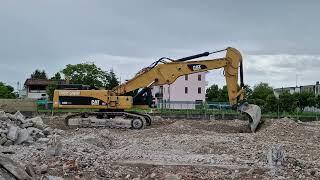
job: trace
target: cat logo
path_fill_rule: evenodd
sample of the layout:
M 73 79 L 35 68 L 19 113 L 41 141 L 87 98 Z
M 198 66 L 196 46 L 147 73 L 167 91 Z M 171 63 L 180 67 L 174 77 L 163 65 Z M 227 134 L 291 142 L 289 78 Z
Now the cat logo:
M 189 64 L 187 65 L 190 70 L 193 71 L 198 71 L 202 70 L 207 69 L 207 66 L 202 64 Z
M 100 100 L 91 100 L 91 105 L 99 105 L 100 104 Z
M 193 71 L 196 71 L 201 70 L 201 65 L 199 64 L 197 65 L 193 65 L 193 68 L 192 66 Z

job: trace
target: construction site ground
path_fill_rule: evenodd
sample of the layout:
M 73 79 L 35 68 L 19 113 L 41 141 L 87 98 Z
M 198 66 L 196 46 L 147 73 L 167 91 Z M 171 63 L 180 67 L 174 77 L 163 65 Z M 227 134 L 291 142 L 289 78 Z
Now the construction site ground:
M 288 119 L 267 119 L 256 133 L 248 132 L 246 121 L 236 120 L 168 120 L 156 117 L 152 125 L 142 130 L 133 130 L 93 128 L 68 129 L 64 126 L 63 117 L 43 117 L 46 124 L 53 128 L 63 129 L 56 138 L 62 143 L 61 153 L 56 156 L 49 156 L 46 152 L 49 147 L 46 143 L 36 143 L 29 145 L 14 145 L 7 147 L 1 147 L 3 152 L 13 152 L 6 155 L 24 165 L 31 164 L 36 167 L 37 178 L 56 178 L 60 177 L 64 179 L 320 179 L 320 122 L 298 122 Z M 275 164 L 270 160 L 274 146 L 283 155 L 284 159 Z

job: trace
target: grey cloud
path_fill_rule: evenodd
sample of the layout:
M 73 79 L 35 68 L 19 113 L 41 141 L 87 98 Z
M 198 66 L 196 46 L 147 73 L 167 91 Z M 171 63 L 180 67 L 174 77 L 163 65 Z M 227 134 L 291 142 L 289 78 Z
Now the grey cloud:
M 281 54 L 298 55 L 304 54 L 317 56 L 320 50 L 318 44 L 319 40 L 318 35 L 320 25 L 316 23 L 320 14 L 318 10 L 320 2 L 315 0 L 308 1 L 308 3 L 300 1 L 265 1 L 261 2 L 228 0 L 224 1 L 191 1 L 185 0 L 171 1 L 167 0 L 161 1 L 137 0 L 138 1 L 102 0 L 88 1 L 84 0 L 74 1 L 65 1 L 61 0 L 51 1 L 32 0 L 28 1 L 4 0 L 0 2 L 0 72 L 1 80 L 12 84 L 17 81 L 22 81 L 36 68 L 44 68 L 51 74 L 63 68 L 65 64 L 81 62 L 89 58 L 97 62 L 101 59 L 107 62 L 101 63 L 106 69 L 111 65 L 117 68 L 120 74 L 127 77 L 127 67 L 131 67 L 129 74 L 133 74 L 139 67 L 150 63 L 162 56 L 181 57 L 207 50 L 223 49 L 227 46 L 236 46 L 244 55 L 277 55 Z M 248 71 L 261 77 L 265 71 L 259 64 L 250 62 Z M 292 64 L 283 64 L 273 65 L 273 75 Z M 115 57 L 127 57 L 121 66 L 117 65 Z M 258 81 L 264 81 L 264 79 L 247 78 L 253 82 Z M 109 58 L 102 58 L 101 55 L 107 55 Z M 7 68 L 14 65 L 17 69 Z M 7 74 L 14 74 L 9 77 L 4 76 Z

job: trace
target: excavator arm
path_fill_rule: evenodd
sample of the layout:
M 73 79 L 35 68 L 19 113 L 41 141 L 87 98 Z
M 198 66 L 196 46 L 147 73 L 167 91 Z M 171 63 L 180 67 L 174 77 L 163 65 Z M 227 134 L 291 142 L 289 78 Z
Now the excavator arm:
M 245 114 L 249 117 L 249 124 L 252 131 L 254 132 L 260 122 L 261 116 L 261 108 L 255 105 L 249 104 L 245 101 L 245 93 L 243 87 L 244 85 L 243 80 L 242 57 L 239 51 L 234 48 L 229 47 L 223 50 L 210 53 L 208 52 L 187 57 L 176 60 L 174 60 L 167 58 L 162 58 L 149 67 L 145 68 L 138 73 L 134 78 L 112 89 L 113 93 L 116 95 L 122 95 L 140 88 L 149 87 L 173 83 L 178 77 L 189 74 L 223 68 L 227 86 L 230 105 L 235 109 Z M 224 58 L 190 61 L 190 60 L 212 54 L 213 53 L 226 51 L 226 55 Z M 240 75 L 240 86 L 238 83 L 239 73 Z M 169 62 L 163 61 L 165 59 L 171 60 Z

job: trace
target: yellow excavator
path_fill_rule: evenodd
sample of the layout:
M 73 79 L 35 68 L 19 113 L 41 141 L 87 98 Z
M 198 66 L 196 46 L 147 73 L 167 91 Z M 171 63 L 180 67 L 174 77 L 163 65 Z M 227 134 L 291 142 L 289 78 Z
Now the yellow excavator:
M 152 100 L 151 93 L 151 87 L 173 83 L 177 78 L 184 75 L 216 69 L 223 68 L 228 91 L 229 102 L 233 109 L 239 111 L 247 116 L 249 120 L 249 127 L 253 133 L 259 124 L 261 117 L 261 110 L 259 106 L 247 103 L 245 99 L 245 95 L 243 77 L 243 68 L 242 57 L 239 51 L 231 47 L 222 50 L 211 52 L 207 52 L 182 58 L 176 60 L 164 57 L 159 59 L 149 66 L 140 71 L 131 79 L 110 90 L 105 90 L 93 89 L 89 87 L 81 85 L 64 85 L 54 91 L 54 96 L 53 101 L 55 109 L 67 108 L 76 109 L 93 109 L 98 110 L 73 114 L 66 117 L 66 124 L 71 127 L 102 127 L 142 129 L 146 126 L 151 125 L 152 119 L 150 115 L 141 113 L 124 111 L 136 106 L 147 105 L 151 105 Z M 226 55 L 222 58 L 203 60 L 193 60 L 198 58 L 208 56 L 214 53 L 222 52 L 226 50 Z M 135 96 L 131 96 L 130 93 L 138 89 L 141 90 Z M 238 77 L 240 73 L 240 86 L 238 83 Z

